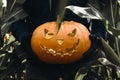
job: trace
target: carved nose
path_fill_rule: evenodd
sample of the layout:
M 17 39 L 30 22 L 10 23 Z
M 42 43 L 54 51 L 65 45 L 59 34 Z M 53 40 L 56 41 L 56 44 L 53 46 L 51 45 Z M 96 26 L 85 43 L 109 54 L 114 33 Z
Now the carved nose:
M 58 39 L 56 40 L 59 45 L 62 45 L 64 43 L 64 39 Z

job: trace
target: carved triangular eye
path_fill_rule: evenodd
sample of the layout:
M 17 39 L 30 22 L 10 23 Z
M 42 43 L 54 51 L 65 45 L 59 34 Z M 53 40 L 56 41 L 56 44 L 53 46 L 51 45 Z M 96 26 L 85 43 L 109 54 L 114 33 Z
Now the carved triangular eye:
M 50 32 L 46 29 L 44 29 L 44 38 L 49 39 L 53 37 L 55 35 L 52 33 L 47 33 Z
M 71 33 L 69 33 L 68 36 L 73 37 L 76 35 L 77 30 L 75 29 L 71 31 L 73 32 Z
M 48 30 L 46 29 L 44 29 L 44 34 L 47 34 L 48 32 Z

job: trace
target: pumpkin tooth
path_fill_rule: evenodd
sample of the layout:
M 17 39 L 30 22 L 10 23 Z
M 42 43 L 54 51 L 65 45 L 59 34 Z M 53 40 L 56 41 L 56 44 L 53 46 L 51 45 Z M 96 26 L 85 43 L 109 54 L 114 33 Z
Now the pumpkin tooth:
M 55 54 L 57 52 L 55 50 L 51 49 L 49 49 L 49 51 L 50 53 Z

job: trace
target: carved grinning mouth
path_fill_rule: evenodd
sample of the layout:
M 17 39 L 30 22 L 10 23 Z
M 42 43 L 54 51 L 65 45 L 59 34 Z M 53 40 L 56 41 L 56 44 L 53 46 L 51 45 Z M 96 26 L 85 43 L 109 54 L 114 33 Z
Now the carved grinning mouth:
M 62 57 L 67 56 L 71 56 L 78 51 L 77 50 L 77 49 L 80 43 L 80 39 L 78 39 L 76 43 L 75 42 L 71 48 L 67 48 L 64 50 L 60 50 L 62 49 L 55 50 L 50 48 L 46 48 L 48 47 L 41 45 L 43 44 L 40 44 L 40 48 L 48 54 L 52 54 L 54 56 L 61 56 Z

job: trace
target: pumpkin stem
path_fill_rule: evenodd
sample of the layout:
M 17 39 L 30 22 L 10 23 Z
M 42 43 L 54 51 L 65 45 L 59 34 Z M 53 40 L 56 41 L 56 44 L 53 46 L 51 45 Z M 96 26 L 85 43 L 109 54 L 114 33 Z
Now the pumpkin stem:
M 59 30 L 63 20 L 66 9 L 65 7 L 62 12 L 62 13 L 57 16 L 57 22 L 58 26 L 57 27 L 59 32 Z

